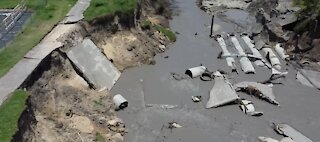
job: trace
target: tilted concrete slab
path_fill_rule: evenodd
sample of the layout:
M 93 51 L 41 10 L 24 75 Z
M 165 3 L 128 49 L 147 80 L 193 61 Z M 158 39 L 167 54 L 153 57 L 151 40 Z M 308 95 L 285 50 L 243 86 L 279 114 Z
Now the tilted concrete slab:
M 320 89 L 320 72 L 309 70 L 301 69 L 300 71 L 303 76 L 307 78 L 307 80 L 309 80 L 313 86 L 317 88 L 318 89 Z
M 83 74 L 87 81 L 88 81 L 97 89 L 101 89 L 105 88 L 109 90 L 111 89 L 116 82 L 120 76 L 121 74 L 117 68 L 115 68 L 113 64 L 108 60 L 106 56 L 103 55 L 95 44 L 89 39 L 85 39 L 83 42 L 76 47 L 72 48 L 67 54 L 69 58 L 77 67 Z
M 206 108 L 212 108 L 227 104 L 237 100 L 239 98 L 235 91 L 232 87 L 228 80 L 224 77 L 223 76 L 219 76 L 215 78 L 215 83 L 213 87 L 210 92 L 210 96 L 208 101 L 206 105 Z

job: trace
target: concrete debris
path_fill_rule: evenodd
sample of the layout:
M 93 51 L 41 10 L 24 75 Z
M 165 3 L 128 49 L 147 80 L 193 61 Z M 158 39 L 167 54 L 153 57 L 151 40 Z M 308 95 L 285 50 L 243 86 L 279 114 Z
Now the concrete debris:
M 206 72 L 202 74 L 200 78 L 202 81 L 212 81 L 214 78 L 214 76 L 212 72 Z
M 272 49 L 270 48 L 265 48 L 267 47 L 263 48 L 262 49 L 263 53 L 264 51 L 264 55 L 269 62 L 271 63 L 272 67 L 273 67 L 279 70 L 281 69 L 281 65 L 280 61 L 274 53 Z
M 293 2 L 292 1 L 284 0 L 278 0 L 278 4 L 276 8 L 276 10 L 280 12 L 281 14 L 288 13 L 288 12 L 293 13 L 299 11 L 301 8 L 297 6 L 294 6 Z
M 216 76 L 215 79 L 215 83 L 213 87 L 210 92 L 210 97 L 206 105 L 206 108 L 209 108 L 216 107 L 230 103 L 235 101 L 239 99 L 239 98 L 229 81 L 225 77 L 221 75 L 222 76 Z
M 303 85 L 313 88 L 314 87 L 307 78 L 305 78 L 298 70 L 296 77 L 297 80 Z
M 254 74 L 255 72 L 255 70 L 253 66 L 250 61 L 246 55 L 239 42 L 235 36 L 236 35 L 231 34 L 229 35 L 231 39 L 231 40 L 238 52 L 240 57 L 240 63 L 243 71 L 247 74 L 252 73 Z
M 288 41 L 290 38 L 289 34 L 288 36 L 289 31 L 287 31 L 285 32 L 280 25 L 274 22 L 270 22 L 266 24 L 266 26 L 268 30 L 269 32 L 270 30 L 271 35 L 275 36 L 272 38 L 276 38 L 286 41 Z
M 189 75 L 190 77 L 195 78 L 200 76 L 208 69 L 206 67 L 202 66 L 197 66 L 199 67 L 194 67 L 189 69 L 185 71 L 185 74 Z
M 181 128 L 184 127 L 176 122 L 169 122 L 168 125 L 169 125 L 168 128 L 171 129 L 177 128 Z
M 232 57 L 230 52 L 228 50 L 225 42 L 222 36 L 220 35 L 215 36 L 217 37 L 216 40 L 217 40 L 219 44 L 221 49 L 222 49 L 222 54 L 221 56 L 226 58 L 227 64 L 232 70 L 236 70 L 235 61 L 233 57 Z
M 109 90 L 112 90 L 111 89 L 116 82 L 120 76 L 121 74 L 107 58 L 102 54 L 97 46 L 89 39 L 84 39 L 83 42 L 76 47 L 72 48 L 67 54 L 68 57 L 83 74 L 84 77 L 95 89 L 100 90 L 100 89 L 105 87 Z
M 128 102 L 122 95 L 118 94 L 113 97 L 114 104 L 115 102 L 116 109 L 120 110 L 125 108 L 128 107 Z
M 281 46 L 278 42 L 275 47 L 275 51 L 277 52 L 281 59 L 286 60 L 286 61 L 289 60 L 289 55 L 286 54 L 284 48 L 283 50 L 283 46 L 282 48 Z
M 231 9 L 246 9 L 249 5 L 251 1 L 252 0 L 245 0 L 247 1 L 239 0 L 231 0 L 227 1 L 223 0 L 202 0 L 201 4 L 201 8 L 205 10 L 209 13 L 218 10 L 218 7 L 223 7 Z
M 248 93 L 250 95 L 252 95 L 262 99 L 266 100 L 271 103 L 276 105 L 280 105 L 279 104 L 276 100 L 276 98 L 273 93 L 273 91 L 271 87 L 267 85 L 255 82 L 241 82 L 234 85 L 234 86 L 237 91 L 242 91 Z
M 238 101 L 240 101 L 240 107 L 242 111 L 246 114 L 248 114 L 252 116 L 262 116 L 263 114 L 263 112 L 259 112 L 255 111 L 255 108 L 252 102 L 244 99 Z
M 287 124 L 281 123 L 278 124 L 274 124 L 274 127 L 275 131 L 282 135 L 289 137 L 294 141 L 297 142 L 314 142 L 302 134 L 298 131 Z
M 281 139 L 280 142 L 296 142 L 294 140 L 289 137 L 285 137 Z
M 289 137 L 285 137 L 279 141 L 272 138 L 260 136 L 259 135 L 258 140 L 261 142 L 296 142 L 294 141 L 290 138 Z
M 259 136 L 258 139 L 260 142 L 278 142 L 280 141 L 267 137 Z
M 202 96 L 192 96 L 192 101 L 195 102 L 201 102 L 202 98 Z
M 254 63 L 258 66 L 262 67 L 266 65 L 264 64 L 263 60 L 264 60 L 261 54 L 260 53 L 255 47 L 252 40 L 251 40 L 247 34 L 242 34 L 242 36 L 241 36 L 244 41 L 250 49 L 252 53 L 255 57 L 259 58 L 261 60 L 256 60 Z
M 302 69 L 300 71 L 303 76 L 312 84 L 315 88 L 320 89 L 320 72 L 315 71 L 311 70 L 308 70 Z
M 293 23 L 297 21 L 297 17 L 295 13 L 288 13 L 284 15 L 280 15 L 280 17 L 274 22 L 281 26 L 283 26 Z

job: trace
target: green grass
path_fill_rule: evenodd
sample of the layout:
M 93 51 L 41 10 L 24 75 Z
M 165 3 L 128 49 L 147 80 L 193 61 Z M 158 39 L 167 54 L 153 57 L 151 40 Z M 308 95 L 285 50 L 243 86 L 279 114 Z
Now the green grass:
M 161 32 L 163 34 L 168 37 L 171 42 L 175 42 L 176 41 L 176 37 L 175 33 L 170 30 L 170 29 L 163 27 L 159 25 L 154 25 L 154 26 L 156 29 L 157 30 Z
M 98 132 L 96 134 L 96 139 L 95 137 L 96 142 L 106 142 L 106 138 Z
M 84 14 L 85 19 L 89 21 L 102 16 L 109 14 L 113 14 L 118 11 L 127 12 L 131 12 L 135 9 L 137 4 L 137 0 L 92 0 L 91 3 L 91 4 Z
M 1 0 L 0 3 L 0 9 L 12 9 L 22 0 Z
M 24 91 L 18 90 L 14 92 L 11 98 L 10 98 L 6 101 L 0 106 L 0 138 L 1 142 L 10 142 L 12 138 L 12 137 L 16 132 L 18 128 L 17 125 L 19 117 L 26 107 L 25 103 L 28 96 L 28 94 Z
M 27 5 L 29 10 L 33 10 L 33 15 L 31 19 L 24 29 L 23 32 L 18 35 L 12 42 L 8 44 L 6 48 L 0 51 L 0 77 L 6 73 L 20 60 L 21 60 L 26 53 L 40 42 L 40 41 L 54 26 L 56 24 L 64 18 L 67 13 L 77 0 L 29 0 Z M 11 7 L 17 3 L 17 0 L 0 0 L 1 7 Z M 7 4 L 7 6 L 4 5 Z

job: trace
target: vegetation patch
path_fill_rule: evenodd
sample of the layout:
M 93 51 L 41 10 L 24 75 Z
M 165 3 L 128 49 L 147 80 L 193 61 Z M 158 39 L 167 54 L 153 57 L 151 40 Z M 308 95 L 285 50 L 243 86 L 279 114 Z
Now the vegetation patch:
M 67 13 L 77 0 L 29 0 L 27 4 L 28 9 L 32 11 L 33 15 L 31 19 L 24 29 L 12 42 L 7 45 L 7 47 L 0 51 L 0 77 L 6 73 L 20 60 L 21 60 L 26 53 L 40 42 L 41 40 L 54 26 L 56 24 L 64 18 Z M 21 0 L 1 0 L 0 3 L 1 8 L 11 8 L 18 4 Z
M 163 27 L 159 25 L 154 25 L 154 26 L 156 29 L 157 30 L 163 34 L 168 37 L 171 42 L 175 42 L 176 41 L 176 37 L 175 33 L 170 30 L 170 29 Z
M 92 0 L 91 3 L 91 4 L 87 10 L 85 11 L 84 16 L 86 20 L 90 21 L 98 17 L 105 16 L 103 15 L 113 14 L 118 11 L 125 13 L 133 12 L 137 5 L 137 0 Z
M 20 90 L 18 90 L 14 92 L 11 98 L 10 98 L 0 106 L 0 140 L 3 142 L 7 142 L 11 141 L 12 137 L 16 132 L 18 129 L 18 121 L 21 114 L 25 109 L 26 107 L 25 103 L 28 96 L 27 92 Z

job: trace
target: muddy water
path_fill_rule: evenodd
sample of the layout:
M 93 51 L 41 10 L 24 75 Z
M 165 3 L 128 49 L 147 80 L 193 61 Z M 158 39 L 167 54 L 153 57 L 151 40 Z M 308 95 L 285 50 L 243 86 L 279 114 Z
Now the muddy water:
M 301 85 L 295 81 L 296 70 L 289 66 L 284 67 L 289 70 L 289 74 L 284 81 L 284 85 L 274 85 L 274 92 L 281 106 L 279 107 L 249 96 L 245 94 L 239 94 L 240 96 L 248 99 L 254 102 L 256 109 L 265 112 L 263 116 L 258 118 L 245 115 L 239 108 L 238 105 L 230 105 L 218 108 L 206 109 L 204 107 L 208 99 L 209 91 L 215 82 L 203 82 L 199 78 L 177 81 L 170 77 L 170 72 L 180 73 L 184 73 L 185 69 L 202 64 L 206 66 L 209 70 L 226 69 L 226 61 L 217 59 L 220 49 L 217 42 L 209 38 L 210 28 L 211 16 L 200 10 L 196 5 L 194 0 L 177 0 L 176 4 L 181 12 L 178 16 L 175 16 L 171 22 L 171 28 L 175 31 L 181 33 L 177 35 L 178 40 L 164 53 L 156 56 L 157 65 L 146 65 L 136 68 L 129 69 L 124 72 L 112 90 L 113 94 L 122 94 L 129 102 L 129 107 L 117 113 L 125 122 L 129 133 L 125 137 L 125 141 L 130 142 L 153 142 L 164 141 L 175 142 L 179 141 L 186 142 L 210 142 L 214 141 L 225 142 L 255 142 L 258 136 L 269 136 L 278 139 L 283 137 L 274 132 L 271 126 L 273 122 L 285 122 L 299 130 L 308 137 L 315 141 L 320 141 L 319 133 L 320 125 L 320 111 L 318 110 L 320 98 L 320 94 L 318 90 L 306 87 Z M 221 25 L 221 29 L 216 33 L 242 32 L 246 31 L 252 21 L 249 14 L 243 11 L 237 10 L 229 10 L 216 17 L 215 24 Z M 266 79 L 270 76 L 270 71 L 264 68 L 260 68 L 256 67 L 257 74 L 253 75 L 238 74 L 231 74 L 230 79 L 233 83 L 241 81 L 262 81 Z M 184 127 L 171 130 L 166 128 L 168 123 L 173 121 L 177 122 Z M 203 99 L 202 103 L 193 103 L 191 99 L 192 95 L 201 95 Z M 165 104 L 177 106 L 172 109 L 164 109 L 158 106 Z M 170 58 L 163 58 L 168 55 Z

